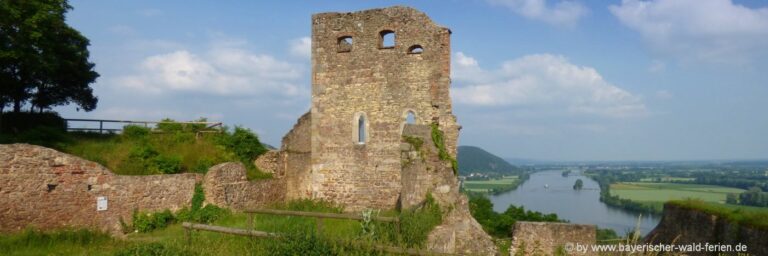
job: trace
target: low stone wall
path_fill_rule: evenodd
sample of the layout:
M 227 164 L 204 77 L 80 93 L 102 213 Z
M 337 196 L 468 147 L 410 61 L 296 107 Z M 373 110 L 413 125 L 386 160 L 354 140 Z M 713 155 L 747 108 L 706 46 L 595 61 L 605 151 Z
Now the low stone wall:
M 244 165 L 237 163 L 225 163 L 212 167 L 204 178 L 201 174 L 186 174 L 135 176 L 116 175 L 99 164 L 48 148 L 25 144 L 0 145 L 0 232 L 14 232 L 30 227 L 46 230 L 69 227 L 102 230 L 118 235 L 123 232 L 120 222 L 131 223 L 133 211 L 154 212 L 169 209 L 174 211 L 190 205 L 196 183 L 203 182 L 207 202 L 237 210 L 252 208 L 284 199 L 285 191 L 285 183 L 283 179 L 272 179 L 249 182 L 246 177 Z M 100 197 L 106 199 L 106 209 L 97 210 L 97 201 Z
M 565 249 L 570 245 L 592 245 L 596 243 L 596 226 L 592 225 L 586 225 L 562 223 L 542 222 L 529 222 L 519 221 L 515 223 L 512 232 L 512 243 L 510 247 L 510 255 L 553 255 L 560 249 L 568 255 L 599 255 L 591 251 L 584 254 L 580 254 L 573 251 L 570 252 Z
M 230 162 L 217 165 L 210 168 L 204 179 L 203 187 L 205 188 L 206 201 L 216 205 L 230 208 L 236 210 L 254 209 L 265 205 L 284 200 L 286 188 L 284 179 L 273 179 L 250 181 L 247 180 L 245 167 L 240 163 L 234 163 Z
M 175 210 L 188 205 L 191 199 L 196 181 L 200 179 L 199 175 L 192 174 L 138 176 L 123 176 L 115 175 L 99 164 L 48 148 L 24 144 L 0 145 L 0 231 L 17 231 L 29 227 L 44 229 L 51 229 L 67 227 L 82 227 L 102 230 L 119 235 L 122 231 L 120 219 L 130 223 L 134 208 L 143 211 L 157 211 L 165 209 Z M 106 199 L 106 209 L 97 211 L 97 200 L 100 196 Z

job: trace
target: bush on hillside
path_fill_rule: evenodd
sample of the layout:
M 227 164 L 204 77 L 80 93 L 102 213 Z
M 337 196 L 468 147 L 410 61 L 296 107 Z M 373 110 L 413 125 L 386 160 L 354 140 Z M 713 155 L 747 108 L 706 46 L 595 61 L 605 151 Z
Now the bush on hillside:
M 267 151 L 267 150 L 260 141 L 257 135 L 253 133 L 250 129 L 241 127 L 236 127 L 232 133 L 227 132 L 220 136 L 218 142 L 236 155 L 239 160 L 247 166 L 253 166 L 252 161 L 257 157 Z
M 544 214 L 540 212 L 525 210 L 523 206 L 519 207 L 512 205 L 503 213 L 498 213 L 493 210 L 493 204 L 487 197 L 474 194 L 470 198 L 469 202 L 471 215 L 480 223 L 484 230 L 493 236 L 500 237 L 509 237 L 512 228 L 516 221 L 554 222 L 565 222 L 564 220 L 560 220 L 556 214 Z

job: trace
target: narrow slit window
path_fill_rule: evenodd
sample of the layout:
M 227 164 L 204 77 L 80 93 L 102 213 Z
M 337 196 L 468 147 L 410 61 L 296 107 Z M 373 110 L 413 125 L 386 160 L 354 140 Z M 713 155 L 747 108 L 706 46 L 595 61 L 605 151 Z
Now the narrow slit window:
M 365 124 L 366 121 L 364 116 L 361 115 L 358 120 L 358 143 L 361 144 L 365 144 L 366 141 Z
M 337 42 L 338 44 L 338 52 L 349 52 L 352 50 L 353 40 L 351 36 L 342 36 L 344 37 L 339 37 Z
M 421 54 L 423 51 L 423 47 L 420 45 L 414 45 L 410 47 L 409 46 L 408 53 L 411 54 Z
M 385 30 L 380 32 L 380 40 L 381 38 L 380 48 L 394 48 L 395 44 L 395 35 L 394 31 L 389 30 Z
M 406 119 L 406 124 L 415 124 L 415 114 L 411 111 L 410 110 L 407 114 Z

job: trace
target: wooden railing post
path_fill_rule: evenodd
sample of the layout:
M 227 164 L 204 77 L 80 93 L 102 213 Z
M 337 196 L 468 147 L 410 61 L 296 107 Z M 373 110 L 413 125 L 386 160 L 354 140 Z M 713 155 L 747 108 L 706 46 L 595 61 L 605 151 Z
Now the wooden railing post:
M 102 134 L 103 134 L 103 121 L 99 121 L 99 133 Z
M 192 241 L 192 229 L 188 227 L 185 226 L 185 234 L 187 242 L 187 246 L 190 247 L 191 247 Z
M 320 237 L 322 236 L 323 228 L 323 218 L 316 218 L 316 222 L 317 228 L 316 233 L 318 237 Z
M 399 218 L 396 218 L 394 222 L 395 222 L 395 227 L 397 236 L 400 236 L 401 234 L 401 226 Z

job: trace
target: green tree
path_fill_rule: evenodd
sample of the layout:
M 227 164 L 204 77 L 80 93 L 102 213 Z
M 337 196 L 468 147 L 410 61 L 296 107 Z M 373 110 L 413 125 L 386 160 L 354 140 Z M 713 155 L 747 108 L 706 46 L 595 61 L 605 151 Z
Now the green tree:
M 89 85 L 94 82 L 99 75 L 93 70 L 94 64 L 89 62 L 88 39 L 65 23 L 65 13 L 73 8 L 64 0 L 5 0 L 0 2 L 0 83 L 0 110 L 11 104 L 14 112 L 20 112 L 23 105 L 29 103 L 40 112 L 55 106 L 74 103 L 87 112 L 95 109 L 98 101 Z
M 726 203 L 731 204 L 738 204 L 738 195 L 735 193 L 728 193 L 726 199 Z
M 577 179 L 574 185 L 573 184 L 573 189 L 576 190 L 581 190 L 583 187 L 583 181 L 581 179 Z

